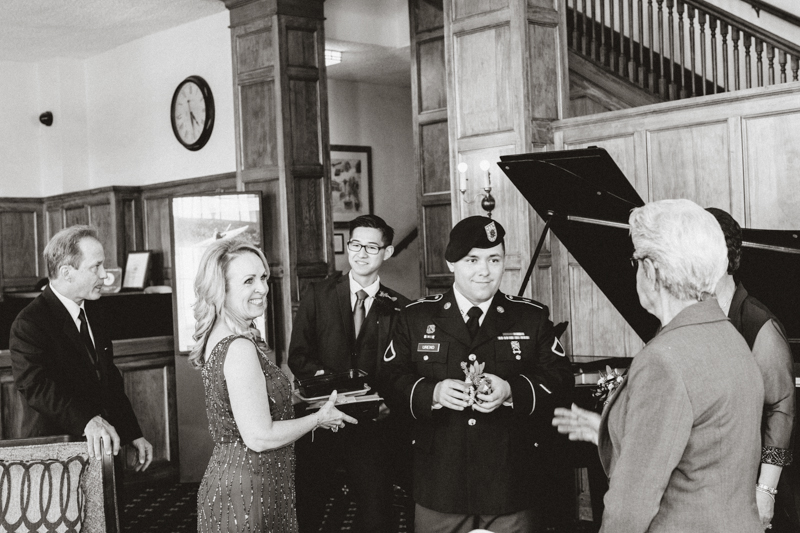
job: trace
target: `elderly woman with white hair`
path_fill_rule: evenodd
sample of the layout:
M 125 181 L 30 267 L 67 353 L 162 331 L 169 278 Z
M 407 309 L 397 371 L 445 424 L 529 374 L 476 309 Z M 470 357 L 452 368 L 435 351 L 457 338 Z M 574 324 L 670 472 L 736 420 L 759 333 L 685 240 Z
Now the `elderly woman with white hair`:
M 662 322 L 659 332 L 635 357 L 625 378 L 609 396 L 602 416 L 577 408 L 557 409 L 553 424 L 573 439 L 597 443 L 601 461 L 609 479 L 601 532 L 657 532 L 750 533 L 762 531 L 754 491 L 760 455 L 760 424 L 764 390 L 748 346 L 729 321 L 714 298 L 715 285 L 727 269 L 727 249 L 722 231 L 713 216 L 689 200 L 662 200 L 634 209 L 629 220 L 637 276 L 637 290 L 641 305 Z

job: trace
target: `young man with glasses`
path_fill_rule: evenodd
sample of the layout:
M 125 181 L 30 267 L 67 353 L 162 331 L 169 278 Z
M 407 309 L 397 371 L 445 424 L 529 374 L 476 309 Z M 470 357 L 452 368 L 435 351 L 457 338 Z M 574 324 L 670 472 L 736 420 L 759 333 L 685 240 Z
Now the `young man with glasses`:
M 397 315 L 410 301 L 402 295 L 381 284 L 379 274 L 383 262 L 392 256 L 394 230 L 381 218 L 374 215 L 363 215 L 350 222 L 350 238 L 347 244 L 348 259 L 351 269 L 348 273 L 311 285 L 303 295 L 294 322 L 289 352 L 288 364 L 295 376 L 299 379 L 359 369 L 375 377 Z M 296 476 L 298 520 L 301 532 L 318 530 L 326 503 L 337 487 L 333 484 L 337 467 L 344 466 L 348 473 L 347 484 L 354 491 L 357 504 L 356 531 L 382 532 L 391 530 L 391 506 L 392 486 L 389 468 L 396 450 L 387 445 L 387 435 L 397 426 L 393 416 L 384 421 L 390 410 L 382 404 L 377 420 L 362 420 L 337 432 L 318 432 L 314 438 L 307 436 L 296 443 L 297 467 Z M 374 379 L 367 382 L 375 388 Z

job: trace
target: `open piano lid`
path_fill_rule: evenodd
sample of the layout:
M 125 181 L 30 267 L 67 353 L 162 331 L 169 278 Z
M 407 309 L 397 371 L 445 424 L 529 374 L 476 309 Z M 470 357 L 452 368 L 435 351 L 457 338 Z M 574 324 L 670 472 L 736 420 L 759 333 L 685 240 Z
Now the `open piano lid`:
M 551 222 L 549 227 L 639 336 L 646 342 L 652 338 L 659 325 L 658 320 L 641 307 L 636 290 L 636 272 L 629 260 L 633 252 L 627 222 L 631 209 L 642 206 L 644 202 L 607 152 L 600 148 L 583 149 L 502 156 L 499 166 L 541 217 Z M 800 243 L 800 231 L 764 230 L 743 229 L 744 247 L 742 261 L 736 277 L 743 282 L 749 293 L 767 306 L 782 322 L 789 338 L 800 338 Z

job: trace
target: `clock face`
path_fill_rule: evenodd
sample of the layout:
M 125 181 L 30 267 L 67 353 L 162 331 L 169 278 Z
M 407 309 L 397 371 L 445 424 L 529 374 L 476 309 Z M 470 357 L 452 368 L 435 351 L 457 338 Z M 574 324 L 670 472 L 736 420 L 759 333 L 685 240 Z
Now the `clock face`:
M 178 86 L 173 96 L 171 111 L 171 118 L 173 131 L 180 143 L 190 150 L 198 150 L 204 146 L 210 137 L 214 122 L 214 105 L 213 96 L 207 83 L 200 76 L 190 76 Z

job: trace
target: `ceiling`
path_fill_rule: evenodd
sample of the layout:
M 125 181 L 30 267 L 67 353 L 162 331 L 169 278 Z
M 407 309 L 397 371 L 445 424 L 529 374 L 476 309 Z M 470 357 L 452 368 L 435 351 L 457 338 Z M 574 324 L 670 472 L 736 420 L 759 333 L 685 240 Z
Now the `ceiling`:
M 0 61 L 39 62 L 57 58 L 85 59 L 112 49 L 127 42 L 227 10 L 221 0 L 2 0 L 0 11 Z M 328 78 L 400 86 L 410 86 L 410 59 L 408 47 L 394 48 L 342 41 L 330 41 L 325 45 L 343 52 L 343 63 L 328 68 Z

